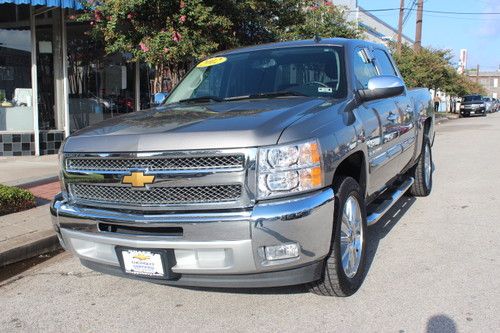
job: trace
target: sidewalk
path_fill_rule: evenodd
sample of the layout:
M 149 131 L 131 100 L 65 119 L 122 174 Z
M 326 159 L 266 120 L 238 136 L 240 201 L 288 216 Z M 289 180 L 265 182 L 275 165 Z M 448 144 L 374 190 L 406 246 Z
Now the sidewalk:
M 46 179 L 51 178 L 55 179 L 58 175 L 58 155 L 46 155 L 38 157 L 33 156 L 11 157 L 0 157 L 0 184 L 15 186 L 38 181 L 42 179 Z
M 50 205 L 46 204 L 35 208 L 21 212 L 2 216 L 0 216 L 0 268 L 6 265 L 52 251 L 59 247 L 58 239 L 53 229 L 50 217 L 49 206 Z
M 27 189 L 37 197 L 37 207 L 32 209 L 17 213 L 0 216 L 0 267 L 55 250 L 60 246 L 52 226 L 49 208 L 49 203 L 60 190 L 60 186 L 57 178 L 58 172 L 58 159 L 56 154 L 38 157 L 27 156 L 23 157 L 0 157 L 0 183 L 12 186 L 20 186 Z

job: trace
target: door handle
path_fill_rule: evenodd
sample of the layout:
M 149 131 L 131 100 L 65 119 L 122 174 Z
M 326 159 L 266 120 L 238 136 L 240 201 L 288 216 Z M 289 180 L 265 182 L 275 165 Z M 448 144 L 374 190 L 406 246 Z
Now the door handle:
M 387 120 L 392 121 L 390 122 L 394 122 L 397 121 L 398 117 L 398 115 L 394 113 L 391 112 L 387 117 Z

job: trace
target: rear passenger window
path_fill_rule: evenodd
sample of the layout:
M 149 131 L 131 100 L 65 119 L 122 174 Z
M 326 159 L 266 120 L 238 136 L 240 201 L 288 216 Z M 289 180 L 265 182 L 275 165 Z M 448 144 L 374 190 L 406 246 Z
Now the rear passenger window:
M 382 75 L 390 75 L 397 76 L 397 74 L 391 62 L 389 57 L 386 52 L 380 49 L 376 49 L 373 51 L 375 58 L 375 60 L 380 71 Z
M 356 49 L 354 57 L 354 73 L 356 78 L 358 89 L 367 89 L 369 79 L 378 75 L 379 75 L 377 69 L 367 53 L 366 49 Z

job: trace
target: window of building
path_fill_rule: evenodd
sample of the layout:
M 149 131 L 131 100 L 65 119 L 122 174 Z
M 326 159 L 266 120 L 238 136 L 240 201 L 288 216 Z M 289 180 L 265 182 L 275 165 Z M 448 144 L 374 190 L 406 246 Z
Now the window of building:
M 67 22 L 67 67 L 69 86 L 69 115 L 70 131 L 74 131 L 97 123 L 103 120 L 111 118 L 121 114 L 134 111 L 135 107 L 135 63 L 128 62 L 127 55 L 123 54 L 106 55 L 102 44 L 96 41 L 85 32 L 90 28 L 87 24 L 75 22 Z
M 0 131 L 29 131 L 33 129 L 32 83 L 31 78 L 31 33 L 29 22 L 16 22 L 15 5 L 5 5 L 5 11 L 1 11 L 0 18 Z M 14 147 L 9 147 L 9 151 L 16 150 L 21 150 Z M 13 14 L 10 16 L 6 14 Z

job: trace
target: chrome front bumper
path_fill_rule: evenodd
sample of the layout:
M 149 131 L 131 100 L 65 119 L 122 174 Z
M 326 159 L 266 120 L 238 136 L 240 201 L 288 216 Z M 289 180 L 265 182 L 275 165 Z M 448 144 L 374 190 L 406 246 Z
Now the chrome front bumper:
M 318 278 L 318 269 L 321 259 L 325 258 L 330 249 L 334 208 L 334 193 L 330 188 L 306 195 L 256 204 L 251 210 L 232 212 L 198 212 L 167 214 L 147 214 L 129 213 L 75 206 L 67 203 L 60 197 L 55 199 L 51 207 L 54 226 L 63 247 L 73 252 L 86 266 L 113 274 L 118 274 L 121 270 L 115 247 L 119 246 L 143 249 L 172 249 L 175 254 L 176 264 L 170 269 L 181 277 L 175 281 L 168 280 L 163 283 L 172 284 L 213 286 L 264 286 L 297 284 L 311 281 Z M 115 225 L 150 227 L 174 227 L 183 228 L 182 236 L 135 235 L 103 231 L 99 231 L 99 223 L 111 223 Z M 285 243 L 299 243 L 300 251 L 298 258 L 269 261 L 265 258 L 264 247 Z M 231 276 L 231 283 L 224 283 L 224 278 L 213 278 Z M 316 265 L 305 274 L 304 268 Z M 240 277 L 244 283 L 238 284 L 236 277 Z M 292 278 L 293 272 L 297 272 L 297 279 Z M 245 277 L 253 277 L 251 284 Z M 261 283 L 258 276 L 265 277 Z

